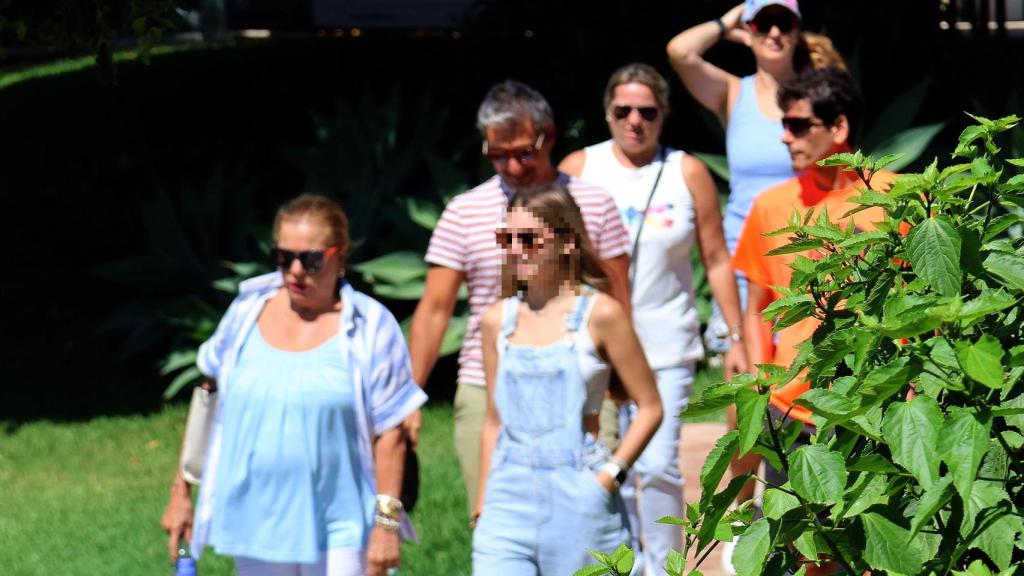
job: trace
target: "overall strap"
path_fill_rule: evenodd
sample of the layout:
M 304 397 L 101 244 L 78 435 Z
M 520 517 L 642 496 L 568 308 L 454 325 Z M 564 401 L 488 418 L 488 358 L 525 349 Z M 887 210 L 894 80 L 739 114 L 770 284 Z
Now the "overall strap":
M 571 336 L 580 329 L 589 301 L 594 297 L 590 294 L 585 293 L 578 296 L 574 304 L 572 312 L 567 316 L 565 329 L 568 336 Z
M 515 297 L 510 297 L 502 300 L 502 329 L 501 333 L 504 339 L 508 339 L 515 331 L 519 305 L 519 298 Z

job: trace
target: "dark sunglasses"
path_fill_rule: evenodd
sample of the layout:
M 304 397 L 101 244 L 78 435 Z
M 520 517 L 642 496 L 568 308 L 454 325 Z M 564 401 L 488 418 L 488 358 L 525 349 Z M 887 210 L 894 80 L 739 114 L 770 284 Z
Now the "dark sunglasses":
M 325 250 L 311 250 L 298 252 L 282 249 L 276 246 L 270 249 L 270 255 L 273 263 L 282 270 L 286 270 L 290 268 L 293 261 L 297 259 L 307 274 L 315 274 L 322 269 L 326 258 L 331 256 L 339 252 L 339 247 L 335 246 L 330 247 Z
M 761 12 L 751 21 L 747 24 L 754 33 L 764 34 L 768 34 L 773 26 L 778 28 L 780 34 L 787 34 L 793 30 L 798 24 L 797 17 L 793 14 L 786 11 L 773 11 L 769 12 Z
M 784 129 L 797 138 L 802 137 L 808 133 L 813 126 L 825 126 L 824 121 L 816 120 L 811 117 L 788 116 L 784 116 L 781 121 Z
M 484 157 L 494 161 L 507 161 L 514 158 L 521 164 L 527 163 L 533 159 L 545 141 L 545 135 L 542 131 L 538 136 L 537 140 L 534 144 L 519 148 L 506 150 L 500 149 L 491 149 L 486 138 L 482 144 L 482 153 Z
M 660 111 L 657 107 L 636 107 L 630 106 L 618 105 L 613 107 L 612 114 L 617 120 L 624 120 L 631 114 L 633 110 L 636 110 L 644 121 L 651 122 L 657 119 Z
M 508 249 L 517 239 L 524 250 L 529 251 L 539 250 L 544 245 L 544 238 L 542 233 L 534 231 L 520 231 L 516 232 L 505 229 L 498 229 L 496 232 L 496 243 L 503 249 Z

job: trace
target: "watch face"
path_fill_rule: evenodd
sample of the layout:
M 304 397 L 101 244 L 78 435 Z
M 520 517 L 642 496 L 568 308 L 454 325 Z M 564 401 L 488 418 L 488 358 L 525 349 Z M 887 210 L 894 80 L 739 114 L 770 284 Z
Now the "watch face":
M 619 485 L 625 482 L 628 473 L 626 469 L 622 469 L 615 475 L 615 480 Z

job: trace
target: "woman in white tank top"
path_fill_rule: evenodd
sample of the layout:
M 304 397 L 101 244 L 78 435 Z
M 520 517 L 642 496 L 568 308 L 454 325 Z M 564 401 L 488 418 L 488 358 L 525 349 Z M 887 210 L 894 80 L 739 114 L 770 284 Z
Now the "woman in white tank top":
M 558 168 L 606 188 L 616 202 L 632 240 L 633 252 L 630 272 L 634 324 L 649 362 L 656 375 L 659 392 L 667 415 L 622 488 L 634 530 L 634 546 L 641 546 L 644 553 L 636 555 L 650 575 L 664 567 L 669 549 L 681 547 L 681 531 L 675 526 L 655 523 L 663 515 L 683 516 L 682 481 L 678 460 L 678 443 L 681 421 L 673 416 L 686 407 L 696 361 L 704 357 L 699 320 L 694 303 L 691 255 L 695 240 L 714 295 L 722 308 L 735 342 L 742 342 L 739 298 L 722 229 L 721 217 L 715 185 L 705 165 L 697 158 L 658 144 L 668 105 L 668 83 L 656 70 L 644 64 L 630 64 L 616 71 L 609 80 L 603 100 L 612 139 L 571 153 Z M 724 368 L 726 379 L 747 369 L 744 346 L 736 345 L 725 355 Z M 628 406 L 622 408 L 621 431 L 628 429 L 632 409 Z M 636 489 L 642 493 L 638 510 Z

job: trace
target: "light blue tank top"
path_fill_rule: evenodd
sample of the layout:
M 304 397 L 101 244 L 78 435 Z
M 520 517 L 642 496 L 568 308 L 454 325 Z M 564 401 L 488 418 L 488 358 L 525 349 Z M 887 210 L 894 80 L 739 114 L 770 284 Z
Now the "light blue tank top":
M 223 400 L 223 434 L 210 539 L 218 553 L 253 558 L 267 562 L 314 563 L 323 551 L 332 548 L 364 549 L 373 519 L 374 495 L 359 466 L 353 384 L 348 364 L 341 353 L 337 335 L 310 351 L 291 352 L 273 348 L 261 335 L 258 325 L 253 326 L 241 351 L 229 394 Z
M 795 176 L 787 148 L 781 141 L 783 131 L 780 121 L 765 117 L 758 106 L 753 74 L 741 79 L 740 90 L 728 122 L 726 133 L 726 147 L 728 164 L 730 172 L 730 193 L 723 222 L 724 231 L 729 251 L 733 253 L 744 223 L 753 201 L 759 193 Z

